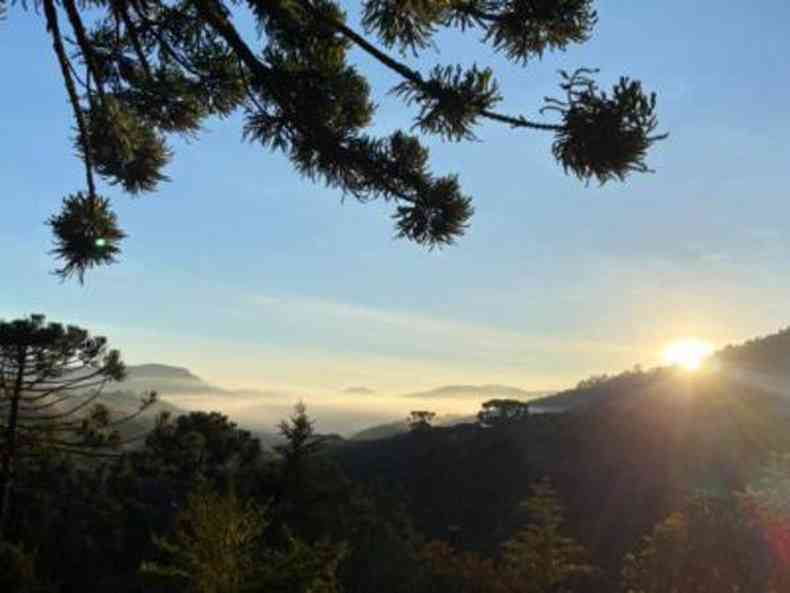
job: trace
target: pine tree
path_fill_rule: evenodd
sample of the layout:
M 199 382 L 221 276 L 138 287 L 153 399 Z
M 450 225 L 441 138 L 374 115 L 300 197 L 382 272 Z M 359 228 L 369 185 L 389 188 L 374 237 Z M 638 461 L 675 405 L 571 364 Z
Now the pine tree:
M 502 96 L 492 68 L 446 64 L 421 72 L 396 54 L 419 54 L 435 46 L 434 35 L 443 29 L 475 30 L 484 42 L 516 64 L 532 65 L 545 53 L 588 41 L 598 20 L 591 0 L 362 0 L 359 23 L 351 23 L 338 0 L 32 0 L 42 12 L 76 123 L 75 145 L 85 167 L 85 187 L 65 198 L 62 211 L 49 220 L 56 238 L 55 253 L 64 263 L 57 271 L 64 278 L 116 260 L 123 235 L 108 199 L 97 194 L 97 176 L 133 195 L 154 191 L 166 177 L 163 170 L 172 156 L 166 137 L 175 134 L 195 136 L 206 118 L 244 112 L 243 137 L 266 148 L 284 153 L 299 173 L 364 202 L 379 198 L 392 203 L 396 234 L 432 248 L 452 243 L 465 232 L 473 212 L 472 199 L 462 191 L 457 174 L 434 175 L 421 136 L 435 135 L 452 142 L 474 140 L 476 127 L 485 119 L 519 129 L 554 134 L 553 155 L 565 170 L 583 180 L 609 181 L 649 170 L 645 161 L 648 149 L 658 140 L 655 94 L 645 92 L 640 82 L 623 77 L 610 92 L 600 89 L 593 78 L 596 70 L 584 68 L 563 75 L 560 98 L 547 98 L 538 118 L 498 111 Z M 400 80 L 391 92 L 415 108 L 413 134 L 399 130 L 382 138 L 369 133 L 375 114 L 370 82 L 350 60 L 352 49 Z M 261 38 L 243 35 L 239 23 L 252 16 Z
M 511 582 L 511 589 L 528 593 L 566 593 L 575 589 L 571 586 L 579 580 L 588 578 L 595 574 L 595 568 L 589 563 L 587 551 L 573 539 L 563 532 L 563 510 L 550 483 L 545 480 L 532 486 L 532 495 L 524 504 L 529 514 L 529 523 L 502 546 L 502 567 Z
M 33 315 L 28 318 L 7 322 L 0 319 L 0 444 L 0 538 L 8 521 L 17 461 L 22 456 L 29 457 L 52 452 L 82 455 L 101 454 L 101 450 L 122 444 L 117 426 L 135 417 L 154 401 L 155 393 L 142 397 L 137 413 L 114 419 L 107 408 L 98 401 L 107 383 L 123 379 L 125 370 L 119 351 L 108 349 L 106 338 L 91 336 L 88 331 L 78 327 L 46 322 L 44 315 Z
M 178 515 L 172 536 L 165 538 L 156 538 L 154 542 L 164 560 L 160 563 L 150 562 L 142 564 L 142 572 L 167 583 L 177 591 L 188 591 L 196 593 L 240 593 L 256 571 L 259 541 L 267 524 L 265 510 L 250 502 L 245 503 L 237 498 L 233 493 L 223 496 L 214 493 L 205 485 L 189 497 L 186 508 Z

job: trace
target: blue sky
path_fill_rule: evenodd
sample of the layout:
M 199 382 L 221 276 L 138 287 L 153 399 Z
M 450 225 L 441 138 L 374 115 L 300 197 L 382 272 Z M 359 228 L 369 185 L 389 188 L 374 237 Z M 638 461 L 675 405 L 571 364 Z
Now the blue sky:
M 0 318 L 37 312 L 104 332 L 132 363 L 153 361 L 187 366 L 200 375 L 228 385 L 330 390 L 363 384 L 387 393 L 453 383 L 508 383 L 527 388 L 561 387 L 593 373 L 659 363 L 661 350 L 672 340 L 694 335 L 718 345 L 773 331 L 787 324 L 790 198 L 787 190 L 790 83 L 787 74 L 789 5 L 779 0 L 764 0 L 758 4 L 703 1 L 597 2 L 600 22 L 591 41 L 522 68 L 508 64 L 470 35 L 444 34 L 438 38 L 441 51 L 414 62 L 423 70 L 443 61 L 494 66 L 506 98 L 502 109 L 534 116 L 544 95 L 557 95 L 558 68 L 599 67 L 606 86 L 626 73 L 658 92 L 661 127 L 672 137 L 652 151 L 649 162 L 658 172 L 601 188 L 566 177 L 550 156 L 551 137 L 487 124 L 479 127 L 480 143 L 452 144 L 430 141 L 435 172 L 459 172 L 465 190 L 475 197 L 476 214 L 467 235 L 456 246 L 435 253 L 394 238 L 387 205 L 341 202 L 339 193 L 299 178 L 283 157 L 241 142 L 239 120 L 210 121 L 198 142 L 173 142 L 177 153 L 167 172 L 172 179 L 156 194 L 134 200 L 108 187 L 128 235 L 121 264 L 89 274 L 85 287 L 51 277 L 50 238 L 43 222 L 57 207 L 62 196 L 80 188 L 84 178 L 70 142 L 71 117 L 41 16 L 16 5 L 0 28 L 0 61 L 7 83 L 0 94 L 0 176 L 4 197 L 0 225 Z M 396 80 L 355 54 L 372 79 L 380 105 L 376 128 L 383 132 L 410 125 L 413 112 L 385 93 Z

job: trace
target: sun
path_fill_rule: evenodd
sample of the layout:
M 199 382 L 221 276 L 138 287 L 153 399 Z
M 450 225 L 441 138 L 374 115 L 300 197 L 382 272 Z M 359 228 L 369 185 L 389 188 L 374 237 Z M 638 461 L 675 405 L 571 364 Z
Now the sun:
M 694 338 L 688 338 L 671 343 L 664 352 L 664 360 L 671 365 L 678 366 L 690 371 L 694 371 L 699 369 L 705 359 L 713 353 L 714 348 L 710 343 Z

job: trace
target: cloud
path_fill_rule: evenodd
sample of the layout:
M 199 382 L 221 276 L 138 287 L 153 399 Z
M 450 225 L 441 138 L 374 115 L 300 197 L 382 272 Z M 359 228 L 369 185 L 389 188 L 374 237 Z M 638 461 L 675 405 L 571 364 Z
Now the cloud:
M 620 354 L 633 351 L 627 347 L 599 340 L 568 339 L 556 336 L 527 334 L 499 327 L 473 323 L 397 310 L 390 310 L 314 298 L 292 297 L 274 297 L 266 295 L 255 295 L 247 298 L 247 303 L 255 305 L 258 315 L 262 312 L 286 318 L 294 325 L 308 325 L 318 330 L 341 330 L 346 339 L 369 338 L 368 344 L 380 342 L 398 343 L 421 356 L 428 350 L 461 352 L 478 357 L 493 354 L 534 352 L 562 354 Z
M 352 386 L 354 387 L 349 387 L 343 390 L 344 393 L 349 394 L 367 395 L 374 394 L 376 390 L 363 386 Z

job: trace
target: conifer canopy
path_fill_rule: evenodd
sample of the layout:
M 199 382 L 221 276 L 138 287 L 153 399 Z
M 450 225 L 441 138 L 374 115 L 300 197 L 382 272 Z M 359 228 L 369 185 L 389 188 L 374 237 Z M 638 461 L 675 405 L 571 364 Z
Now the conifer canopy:
M 457 173 L 437 174 L 431 169 L 424 137 L 434 135 L 453 142 L 472 140 L 482 120 L 554 135 L 553 155 L 566 172 L 586 181 L 623 180 L 633 172 L 647 172 L 647 150 L 658 140 L 655 95 L 644 91 L 640 82 L 623 77 L 610 92 L 598 88 L 591 68 L 561 74 L 562 99 L 547 99 L 535 117 L 501 112 L 502 95 L 492 68 L 449 64 L 419 71 L 403 58 L 436 48 L 435 33 L 451 27 L 475 36 L 514 63 L 530 65 L 547 53 L 589 40 L 598 19 L 592 0 L 363 0 L 354 24 L 336 0 L 33 0 L 43 17 L 75 119 L 74 143 L 85 168 L 84 186 L 71 189 L 63 203 L 63 212 L 49 219 L 55 236 L 55 255 L 63 261 L 56 274 L 81 278 L 88 268 L 114 262 L 123 236 L 108 199 L 97 194 L 96 176 L 134 196 L 152 192 L 167 178 L 163 171 L 173 155 L 167 141 L 171 135 L 196 136 L 206 118 L 244 113 L 243 138 L 286 155 L 299 173 L 364 202 L 376 199 L 391 202 L 396 235 L 432 248 L 451 244 L 463 234 L 473 213 L 472 198 L 463 191 Z M 368 78 L 351 59 L 352 48 L 401 79 L 391 92 L 412 108 L 413 124 L 384 137 L 370 132 L 376 111 Z M 247 35 L 238 24 L 252 16 L 259 35 Z M 9 2 L 0 0 L 0 12 L 7 11 Z

